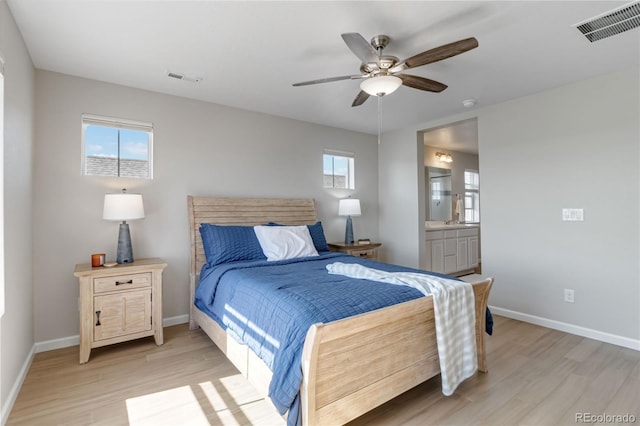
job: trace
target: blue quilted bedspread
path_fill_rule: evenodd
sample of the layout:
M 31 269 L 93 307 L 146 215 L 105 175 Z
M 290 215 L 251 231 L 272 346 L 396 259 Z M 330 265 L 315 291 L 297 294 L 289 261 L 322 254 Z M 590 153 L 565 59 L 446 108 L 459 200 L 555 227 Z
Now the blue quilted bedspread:
M 261 260 L 233 262 L 212 267 L 205 265 L 201 273 L 201 279 L 195 295 L 195 303 L 198 308 L 209 315 L 238 340 L 247 345 L 263 360 L 273 373 L 268 395 L 282 415 L 289 409 L 288 424 L 300 424 L 299 392 L 302 381 L 302 371 L 300 363 L 304 341 L 309 327 L 315 323 L 325 323 L 421 297 L 422 293 L 412 288 L 327 274 L 325 266 L 336 261 L 358 263 L 374 268 L 394 272 L 416 270 L 354 257 L 343 254 L 323 252 L 320 256 L 271 262 Z

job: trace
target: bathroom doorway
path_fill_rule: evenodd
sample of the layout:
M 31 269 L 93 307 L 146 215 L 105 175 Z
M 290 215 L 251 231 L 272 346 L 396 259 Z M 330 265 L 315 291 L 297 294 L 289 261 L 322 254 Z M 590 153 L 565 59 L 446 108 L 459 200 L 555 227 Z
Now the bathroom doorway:
M 429 226 L 436 226 L 440 224 L 453 224 L 481 226 L 480 207 L 480 174 L 478 148 L 478 128 L 477 117 L 463 120 L 432 128 L 419 132 L 417 140 L 423 144 L 424 177 L 418 184 L 422 206 L 419 218 L 424 224 L 421 229 L 427 230 Z M 420 259 L 424 258 L 427 246 L 421 238 L 420 251 Z

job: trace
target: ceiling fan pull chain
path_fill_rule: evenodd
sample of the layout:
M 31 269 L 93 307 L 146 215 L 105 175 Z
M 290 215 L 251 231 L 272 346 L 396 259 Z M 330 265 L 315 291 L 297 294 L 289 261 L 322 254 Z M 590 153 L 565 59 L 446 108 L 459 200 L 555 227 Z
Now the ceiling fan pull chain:
M 381 118 L 382 114 L 381 110 L 382 100 L 382 96 L 377 96 L 378 102 L 378 145 L 380 145 L 381 141 Z

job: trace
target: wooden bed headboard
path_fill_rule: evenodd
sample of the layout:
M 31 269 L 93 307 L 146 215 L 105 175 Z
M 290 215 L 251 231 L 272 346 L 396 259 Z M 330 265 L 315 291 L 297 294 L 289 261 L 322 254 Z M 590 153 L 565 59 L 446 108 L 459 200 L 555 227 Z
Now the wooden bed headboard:
M 262 225 L 270 222 L 274 222 L 286 225 L 302 225 L 313 224 L 318 220 L 314 200 L 310 199 L 251 198 L 225 198 L 188 195 L 188 202 L 191 250 L 190 261 L 190 271 L 192 280 L 195 280 L 206 260 L 199 229 L 201 223 L 210 223 L 220 225 L 240 225 L 249 226 Z

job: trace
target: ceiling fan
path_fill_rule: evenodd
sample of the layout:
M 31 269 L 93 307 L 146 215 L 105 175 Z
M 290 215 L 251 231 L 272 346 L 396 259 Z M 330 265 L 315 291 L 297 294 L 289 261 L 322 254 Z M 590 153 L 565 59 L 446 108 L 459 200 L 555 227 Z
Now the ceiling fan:
M 371 96 L 382 96 L 392 93 L 401 85 L 421 90 L 433 92 L 441 92 L 449 86 L 424 77 L 400 73 L 406 70 L 418 67 L 455 56 L 478 47 L 478 41 L 473 37 L 461 40 L 428 50 L 401 61 L 397 57 L 383 54 L 383 50 L 389 43 L 391 39 L 386 35 L 376 35 L 368 43 L 360 33 L 344 33 L 342 37 L 347 46 L 362 62 L 360 68 L 361 74 L 333 77 L 302 82 L 293 84 L 294 87 L 344 80 L 362 79 L 360 86 L 361 90 L 352 103 L 352 107 L 361 105 Z

